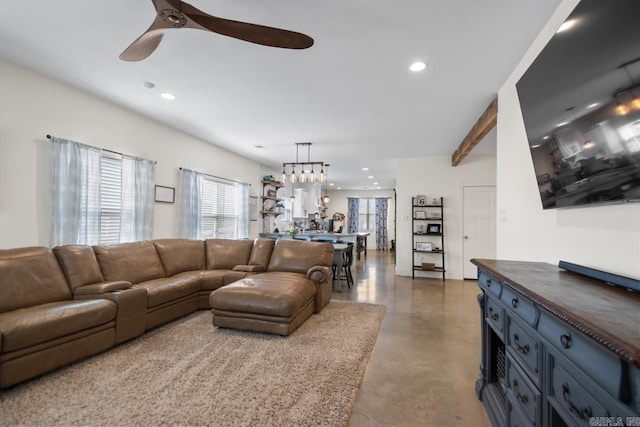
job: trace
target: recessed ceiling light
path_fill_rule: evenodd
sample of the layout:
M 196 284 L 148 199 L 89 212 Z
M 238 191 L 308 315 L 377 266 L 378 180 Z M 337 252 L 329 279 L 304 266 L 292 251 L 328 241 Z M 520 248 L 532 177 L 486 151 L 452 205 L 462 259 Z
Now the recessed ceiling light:
M 542 145 L 540 144 L 535 144 L 537 145 L 532 145 L 531 148 L 538 148 Z
M 377 182 L 372 183 L 375 185 L 376 185 L 380 184 Z
M 597 103 L 593 103 L 587 106 L 587 108 L 591 109 L 596 107 L 600 104 L 596 102 Z
M 559 33 L 567 30 L 571 28 L 576 22 L 576 21 L 574 18 L 573 20 L 569 20 L 564 22 L 557 31 L 556 33 Z
M 337 190 L 341 190 L 342 188 L 341 187 L 337 187 Z
M 417 61 L 412 64 L 411 65 L 409 68 L 411 71 L 416 72 L 423 71 L 425 68 L 426 70 L 427 65 L 426 63 L 421 61 Z
M 374 177 L 375 176 L 370 176 L 372 175 L 368 176 L 369 179 L 373 179 Z
M 175 95 L 172 94 L 167 92 L 162 92 L 160 96 L 165 99 L 169 100 L 173 100 L 175 99 Z
M 547 140 L 551 137 L 547 135 L 548 136 L 544 136 L 543 139 L 543 140 Z
M 566 125 L 570 122 L 566 121 L 563 121 L 559 123 L 558 122 L 557 127 L 558 127 Z
M 362 169 L 363 171 L 367 171 L 370 169 L 367 167 L 363 167 Z
M 334 183 L 329 183 L 330 186 L 334 186 Z

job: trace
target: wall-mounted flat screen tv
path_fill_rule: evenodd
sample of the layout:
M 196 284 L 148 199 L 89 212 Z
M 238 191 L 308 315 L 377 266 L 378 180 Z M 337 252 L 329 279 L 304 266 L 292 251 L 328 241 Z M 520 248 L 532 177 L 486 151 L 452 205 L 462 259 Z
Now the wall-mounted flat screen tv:
M 543 208 L 572 207 L 617 202 L 640 201 L 640 0 L 582 0 L 541 52 L 516 85 Z

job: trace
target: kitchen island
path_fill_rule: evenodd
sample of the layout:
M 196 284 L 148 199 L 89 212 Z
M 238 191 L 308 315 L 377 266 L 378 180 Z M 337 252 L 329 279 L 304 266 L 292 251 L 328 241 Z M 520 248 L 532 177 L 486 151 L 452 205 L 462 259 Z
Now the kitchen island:
M 296 238 L 314 241 L 327 241 L 334 240 L 347 243 L 354 243 L 357 254 L 357 259 L 360 260 L 360 253 L 364 252 L 365 258 L 367 254 L 367 246 L 366 242 L 369 232 L 347 233 L 332 233 L 320 231 L 309 230 L 309 231 L 300 232 L 296 234 Z M 260 233 L 259 236 L 263 238 L 280 239 L 289 239 L 293 237 L 287 233 L 280 232 L 278 233 Z

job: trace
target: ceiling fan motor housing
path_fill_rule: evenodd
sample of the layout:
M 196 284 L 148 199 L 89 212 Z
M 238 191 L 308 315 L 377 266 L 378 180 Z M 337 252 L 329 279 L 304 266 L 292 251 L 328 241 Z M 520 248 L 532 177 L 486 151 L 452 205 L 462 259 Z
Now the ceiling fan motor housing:
M 165 22 L 175 28 L 181 27 L 185 26 L 187 22 L 187 18 L 181 13 L 175 10 L 169 9 L 164 9 L 159 12 L 159 14 Z

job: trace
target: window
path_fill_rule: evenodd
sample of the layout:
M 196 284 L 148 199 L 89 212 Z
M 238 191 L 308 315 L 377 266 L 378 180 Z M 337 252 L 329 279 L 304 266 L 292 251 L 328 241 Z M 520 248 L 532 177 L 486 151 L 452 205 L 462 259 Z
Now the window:
M 243 212 L 242 193 L 240 185 L 236 183 L 225 183 L 206 176 L 204 176 L 202 183 L 201 226 L 201 237 L 205 239 L 210 238 L 227 238 L 231 239 L 243 237 L 247 237 L 246 233 L 241 232 L 240 227 L 242 215 L 248 215 L 248 211 Z
M 358 221 L 359 219 L 358 228 L 361 231 L 372 231 L 375 227 L 375 198 L 359 198 L 359 214 Z
M 100 172 L 99 176 L 88 177 L 99 181 L 93 185 L 97 185 L 99 189 L 99 205 L 93 206 L 89 206 L 90 209 L 98 209 L 97 216 L 99 223 L 99 235 L 91 238 L 90 241 L 107 244 L 118 243 L 120 238 L 120 230 L 122 211 L 122 156 L 103 151 L 101 154 L 100 165 Z
M 106 244 L 142 240 L 151 238 L 153 221 L 153 193 L 155 162 L 108 151 L 75 142 L 52 137 L 51 171 L 52 175 L 52 209 L 51 246 L 70 244 Z

